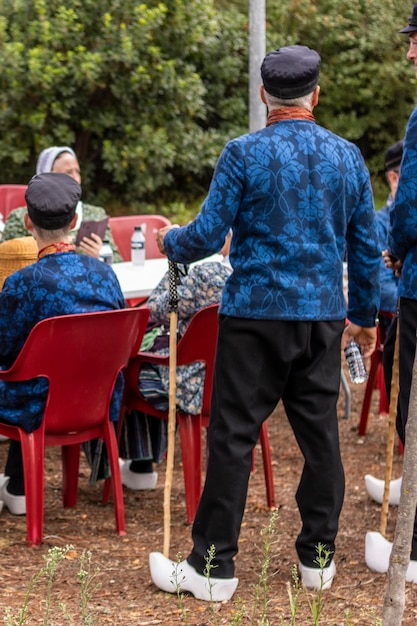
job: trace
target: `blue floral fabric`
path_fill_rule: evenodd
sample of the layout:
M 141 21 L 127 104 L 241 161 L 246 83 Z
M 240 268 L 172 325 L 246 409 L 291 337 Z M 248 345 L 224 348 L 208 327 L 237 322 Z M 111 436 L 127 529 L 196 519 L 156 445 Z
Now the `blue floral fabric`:
M 285 120 L 253 133 L 236 138 L 226 145 L 218 161 L 208 194 L 197 217 L 187 226 L 169 231 L 164 239 L 167 256 L 175 262 L 186 263 L 203 258 L 219 250 L 229 229 L 233 230 L 230 259 L 234 271 L 228 279 L 223 294 L 220 312 L 226 315 L 256 319 L 274 319 L 304 321 L 343 319 L 346 315 L 346 305 L 343 293 L 343 260 L 347 255 L 349 282 L 349 307 L 347 313 L 350 320 L 364 327 L 374 327 L 379 303 L 378 273 L 380 257 L 369 173 L 357 147 L 311 121 Z
M 5 370 L 12 365 L 34 325 L 42 319 L 68 314 L 125 308 L 125 302 L 116 276 L 111 267 L 93 258 L 71 252 L 49 255 L 7 277 L 0 295 L 0 367 Z M 47 394 L 48 385 L 46 379 L 39 378 L 24 382 L 9 383 L 0 381 L 0 419 L 20 426 L 30 433 L 40 425 Z M 111 419 L 118 419 L 122 391 L 123 379 L 119 376 L 111 404 Z
M 381 254 L 380 267 L 380 285 L 381 289 L 379 310 L 395 313 L 398 299 L 398 285 L 399 279 L 395 275 L 393 270 L 386 268 Z M 378 231 L 379 243 L 381 252 L 387 248 L 389 225 L 390 227 L 390 214 L 393 204 L 393 200 L 390 194 L 386 205 L 376 212 L 376 220 Z
M 417 166 L 417 107 L 410 116 L 405 135 L 403 149 L 403 157 L 401 162 L 399 182 L 393 206 L 390 215 L 390 231 L 388 235 L 388 249 L 393 256 L 403 262 L 398 292 L 399 296 L 417 300 Z
M 177 286 L 178 302 L 177 310 L 178 316 L 178 335 L 182 336 L 194 314 L 201 309 L 210 305 L 219 303 L 227 279 L 231 273 L 231 268 L 226 263 L 214 261 L 207 261 L 188 268 L 188 273 L 180 278 L 180 282 Z M 167 272 L 153 291 L 149 297 L 146 304 L 150 311 L 151 319 L 169 331 L 170 320 L 169 291 L 169 273 Z

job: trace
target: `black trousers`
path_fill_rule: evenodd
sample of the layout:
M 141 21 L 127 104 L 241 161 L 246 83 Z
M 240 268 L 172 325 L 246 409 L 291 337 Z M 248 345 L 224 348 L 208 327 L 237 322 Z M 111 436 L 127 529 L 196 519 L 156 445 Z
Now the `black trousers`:
M 409 400 L 411 389 L 414 360 L 416 348 L 417 314 L 417 300 L 403 298 L 399 298 L 399 305 L 398 320 L 396 318 L 385 343 L 383 356 L 384 360 L 384 375 L 388 398 L 390 393 L 390 384 L 392 373 L 392 366 L 397 324 L 399 323 L 399 391 L 396 426 L 399 437 L 403 444 L 405 444 L 406 423 L 408 419 L 409 405 Z M 414 526 L 411 554 L 412 560 L 417 560 L 417 514 L 416 516 Z
M 19 441 L 11 440 L 10 439 L 8 455 L 5 468 L 5 475 L 11 477 L 7 487 L 8 491 L 14 495 L 24 495 L 24 477 L 23 466 L 22 449 Z
M 333 322 L 310 322 L 266 321 L 224 317 L 220 321 L 209 430 L 209 455 L 206 481 L 194 523 L 192 534 L 194 547 L 187 561 L 202 574 L 208 549 L 214 544 L 216 554 L 213 575 L 222 579 L 234 576 L 234 558 L 238 550 L 238 540 L 246 500 L 253 448 L 257 442 L 261 425 L 272 412 L 281 398 L 305 462 L 296 497 L 303 525 L 295 544 L 301 563 L 316 568 L 317 546 L 319 541 L 334 554 L 338 522 L 344 496 L 344 475 L 340 452 L 336 405 L 340 387 L 341 336 L 345 320 Z
M 416 347 L 417 315 L 417 300 L 413 300 L 405 298 L 400 298 L 397 316 L 390 327 L 384 346 L 383 356 L 384 374 L 384 379 L 388 398 L 390 398 L 391 385 L 393 362 L 398 320 L 400 332 L 399 337 L 399 391 L 396 426 L 399 437 L 403 444 L 405 443 L 405 428 L 408 417 L 408 406 L 411 387 L 414 359 Z

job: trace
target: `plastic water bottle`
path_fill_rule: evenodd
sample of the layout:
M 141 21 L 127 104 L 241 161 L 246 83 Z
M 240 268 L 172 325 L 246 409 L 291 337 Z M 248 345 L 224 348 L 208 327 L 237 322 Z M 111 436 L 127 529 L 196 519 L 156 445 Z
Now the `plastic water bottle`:
M 103 261 L 104 263 L 112 265 L 113 261 L 113 252 L 111 248 L 110 244 L 108 240 L 103 240 L 103 243 L 101 248 L 99 252 L 99 260 Z
M 141 226 L 135 226 L 133 234 L 131 240 L 131 261 L 133 265 L 144 265 L 145 261 L 145 238 L 143 234 Z
M 360 346 L 351 338 L 344 350 L 349 372 L 352 383 L 357 384 L 365 382 L 368 377 Z

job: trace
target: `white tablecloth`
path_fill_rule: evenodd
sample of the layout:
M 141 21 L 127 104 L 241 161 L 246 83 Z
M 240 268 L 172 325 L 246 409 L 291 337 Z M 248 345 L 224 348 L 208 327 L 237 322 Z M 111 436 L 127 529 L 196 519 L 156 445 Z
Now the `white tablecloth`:
M 168 269 L 168 263 L 167 258 L 159 258 L 146 260 L 144 265 L 134 265 L 130 262 L 116 263 L 112 266 L 118 278 L 125 299 L 146 297 L 150 295 L 152 291 L 162 278 Z
M 152 259 L 145 260 L 145 264 L 141 266 L 136 266 L 129 262 L 115 263 L 112 266 L 118 278 L 125 299 L 148 297 L 160 281 L 168 269 L 168 261 L 166 257 L 162 258 Z M 197 262 L 200 263 L 207 261 L 222 261 L 222 255 L 214 255 L 210 257 Z

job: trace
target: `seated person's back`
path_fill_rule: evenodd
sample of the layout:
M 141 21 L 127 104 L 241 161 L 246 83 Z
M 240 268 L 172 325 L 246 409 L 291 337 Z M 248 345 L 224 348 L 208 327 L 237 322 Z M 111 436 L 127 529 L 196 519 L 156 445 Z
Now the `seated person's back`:
M 24 214 L 25 227 L 32 233 L 38 248 L 38 261 L 19 270 L 7 277 L 0 295 L 0 367 L 7 368 L 13 363 L 35 324 L 43 319 L 62 315 L 124 308 L 125 302 L 116 276 L 111 267 L 92 257 L 75 253 L 75 246 L 71 243 L 70 230 L 75 224 L 77 203 L 82 195 L 80 185 L 68 175 L 47 173 L 35 177 L 29 182 L 26 198 L 28 211 Z M 47 395 L 48 383 L 44 377 L 17 383 L 0 382 L 0 419 L 22 427 L 29 432 L 39 427 Z M 23 481 L 23 468 L 20 444 L 11 440 L 5 475 L 0 482 L 0 497 L 12 513 L 21 514 L 25 512 L 25 501 Z M 112 401 L 112 419 L 117 419 L 123 381 L 119 378 Z

